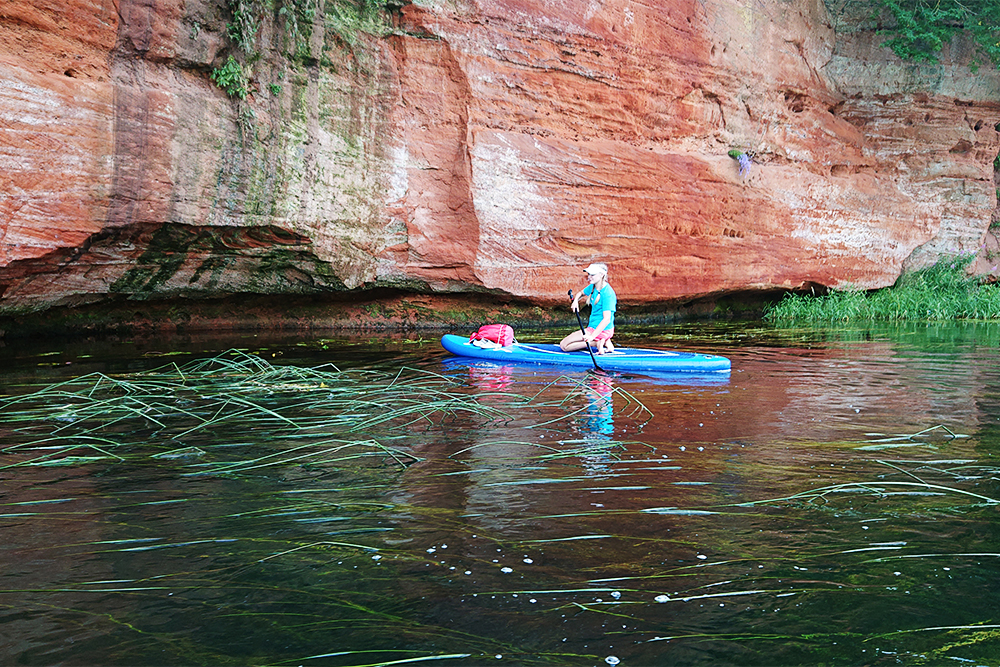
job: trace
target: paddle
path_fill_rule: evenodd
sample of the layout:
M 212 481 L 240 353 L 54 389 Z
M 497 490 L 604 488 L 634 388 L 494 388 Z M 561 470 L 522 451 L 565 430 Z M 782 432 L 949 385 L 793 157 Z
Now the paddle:
M 597 363 L 596 358 L 590 345 L 584 341 L 587 349 L 590 354 L 594 367 L 598 371 L 603 373 L 604 372 Z M 578 309 L 575 312 L 581 332 L 585 339 L 586 333 Z M 573 292 L 571 288 L 568 292 L 571 302 L 573 299 Z

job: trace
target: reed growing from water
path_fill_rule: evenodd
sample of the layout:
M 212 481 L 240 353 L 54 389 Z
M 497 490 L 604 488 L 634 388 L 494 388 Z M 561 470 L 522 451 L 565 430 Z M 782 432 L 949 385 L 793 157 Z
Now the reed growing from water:
M 893 287 L 871 291 L 856 289 L 833 290 L 822 296 L 790 294 L 766 311 L 765 319 L 775 323 L 807 322 L 820 323 L 871 321 L 897 321 L 918 320 L 931 321 L 954 320 L 1000 320 L 1000 287 L 966 275 L 966 269 L 973 259 L 973 255 L 963 255 L 921 270 L 903 274 Z

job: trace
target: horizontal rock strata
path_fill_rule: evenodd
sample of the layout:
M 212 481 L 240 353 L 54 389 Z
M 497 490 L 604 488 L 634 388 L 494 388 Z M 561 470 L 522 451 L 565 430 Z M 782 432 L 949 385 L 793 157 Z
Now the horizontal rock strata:
M 258 13 L 251 47 L 233 45 L 230 5 L 219 0 L 72 0 L 56 5 L 10 0 L 0 9 L 0 315 L 110 299 L 216 298 L 232 294 L 330 294 L 385 288 L 412 293 L 487 293 L 545 306 L 561 303 L 583 283 L 582 265 L 607 261 L 622 304 L 636 307 L 813 286 L 890 286 L 903 270 L 925 266 L 944 256 L 996 248 L 988 226 L 997 203 L 993 161 L 1000 149 L 1000 75 L 990 68 L 971 75 L 969 47 L 956 39 L 936 66 L 901 63 L 860 22 L 811 0 L 789 2 L 581 0 L 428 0 L 388 3 L 384 12 L 364 13 L 348 0 L 320 0 L 314 14 L 281 0 Z M 246 96 L 228 95 L 212 80 L 232 55 L 244 67 Z M 748 170 L 729 154 L 735 149 L 752 158 Z M 985 254 L 977 268 L 995 271 Z

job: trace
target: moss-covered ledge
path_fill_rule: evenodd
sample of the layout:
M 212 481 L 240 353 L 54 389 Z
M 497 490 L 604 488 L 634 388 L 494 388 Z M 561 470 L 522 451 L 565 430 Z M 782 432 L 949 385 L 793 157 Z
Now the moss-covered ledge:
M 176 332 L 183 333 L 206 331 L 386 331 L 439 330 L 470 331 L 484 323 L 503 322 L 524 330 L 577 325 L 568 306 L 547 308 L 521 301 L 480 294 L 432 295 L 379 290 L 344 296 L 237 295 L 211 300 L 178 299 L 143 301 L 113 299 L 94 304 L 55 307 L 41 312 L 0 317 L 0 338 L 11 340 L 28 337 L 103 334 L 133 335 Z M 672 322 L 699 319 L 759 316 L 762 311 L 760 296 L 744 295 L 638 308 L 622 307 L 618 316 L 619 324 Z

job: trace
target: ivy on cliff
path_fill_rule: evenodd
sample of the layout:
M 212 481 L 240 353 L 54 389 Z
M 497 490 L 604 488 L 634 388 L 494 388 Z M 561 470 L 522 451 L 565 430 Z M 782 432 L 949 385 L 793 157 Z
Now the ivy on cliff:
M 245 53 L 251 54 L 254 50 L 257 34 L 260 28 L 261 17 L 265 8 L 264 0 L 227 0 L 227 4 L 233 18 L 227 25 L 227 34 L 235 45 Z
M 250 81 L 251 77 L 250 61 L 256 59 L 257 53 L 255 46 L 265 5 L 265 0 L 226 0 L 226 6 L 232 16 L 226 27 L 226 33 L 233 46 L 233 51 L 222 65 L 212 70 L 211 79 L 231 97 L 244 100 L 251 91 Z
M 895 54 L 904 59 L 935 63 L 944 45 L 959 33 L 967 33 L 972 37 L 980 53 L 1000 68 L 1000 0 L 874 0 L 878 5 L 888 11 L 892 19 L 892 24 L 880 28 L 879 33 L 891 37 L 883 44 L 893 50 Z
M 275 21 L 284 28 L 284 47 L 288 58 L 301 61 L 313 59 L 322 60 L 322 54 L 311 54 L 309 37 L 318 18 L 328 32 L 345 44 L 354 45 L 360 33 L 382 36 L 392 31 L 389 16 L 408 4 L 410 0 L 327 0 L 321 7 L 318 0 L 224 0 L 229 16 L 225 30 L 231 47 L 227 60 L 212 71 L 211 78 L 231 97 L 243 100 L 253 92 L 253 64 L 262 56 L 256 44 L 267 14 L 273 13 Z

